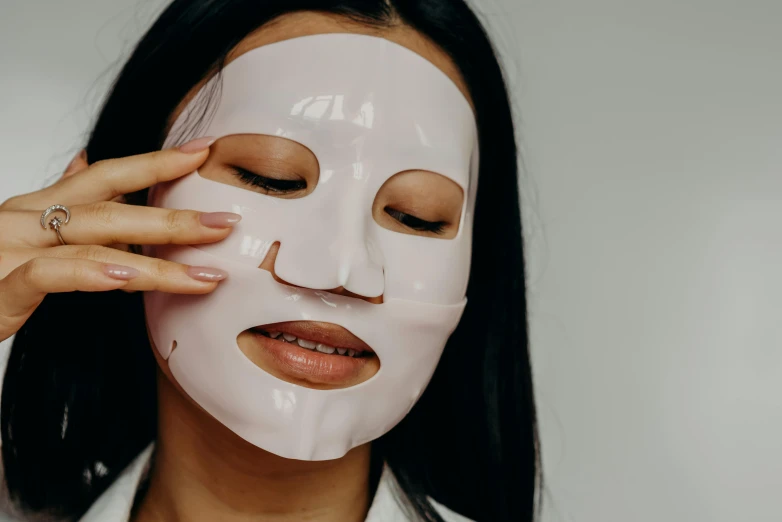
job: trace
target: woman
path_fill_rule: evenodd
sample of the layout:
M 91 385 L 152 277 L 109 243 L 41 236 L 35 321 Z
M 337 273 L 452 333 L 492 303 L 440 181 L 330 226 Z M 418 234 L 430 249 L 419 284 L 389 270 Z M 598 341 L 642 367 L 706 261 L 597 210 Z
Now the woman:
M 83 155 L 75 159 L 59 182 L 41 191 L 13 198 L 0 207 L 5 233 L 0 244 L 0 339 L 16 334 L 2 392 L 3 457 L 8 491 L 25 513 L 108 521 L 207 520 L 446 520 L 514 521 L 535 519 L 539 465 L 527 337 L 525 289 L 514 136 L 507 94 L 495 55 L 479 22 L 461 0 L 395 1 L 177 0 L 164 12 L 136 48 L 108 96 Z M 475 166 L 480 186 L 421 171 L 389 178 L 371 202 L 374 227 L 399 233 L 395 237 L 424 236 L 426 248 L 472 235 L 467 306 L 441 355 L 425 392 L 398 424 L 380 437 L 322 448 L 315 440 L 307 447 L 243 431 L 216 398 L 220 390 L 188 377 L 186 350 L 162 334 L 168 312 L 217 295 L 244 275 L 210 264 L 179 263 L 164 245 L 199 245 L 187 252 L 204 252 L 239 240 L 232 229 L 250 225 L 245 214 L 145 207 L 148 187 L 181 186 L 188 179 L 210 178 L 226 190 L 305 202 L 329 174 L 313 152 L 295 141 L 225 131 L 216 139 L 203 134 L 221 101 L 221 70 L 229 77 L 269 49 L 296 49 L 278 45 L 324 35 L 363 36 L 354 52 L 365 53 L 382 39 L 404 81 L 398 83 L 422 109 L 438 100 L 426 97 L 429 77 L 449 82 L 450 96 L 461 96 L 460 114 L 473 114 L 480 160 Z M 295 390 L 331 393 L 366 389 L 391 371 L 393 358 L 340 326 L 324 326 L 322 333 L 301 333 L 306 326 L 276 323 L 243 330 L 235 341 L 250 361 Z M 264 250 L 260 273 L 270 274 L 277 286 L 319 296 L 368 310 L 390 304 L 370 255 L 361 262 L 375 270 L 348 274 L 334 284 L 308 285 L 309 272 L 290 269 L 300 258 L 284 263 L 285 239 Z M 340 359 L 341 374 L 297 369 L 271 356 L 307 349 L 303 343 L 285 347 L 285 339 L 335 340 L 299 357 L 306 362 Z M 443 121 L 439 129 L 445 134 L 472 128 Z M 257 175 L 293 163 L 295 174 Z M 154 258 L 143 256 L 135 245 L 158 245 Z M 396 400 L 390 395 L 372 398 L 381 410 Z M 165 188 L 149 198 L 155 206 L 167 201 Z M 69 222 L 58 208 L 40 213 L 55 203 L 69 209 Z M 363 129 L 371 128 L 372 111 L 364 111 Z M 313 52 L 331 40 L 309 40 Z M 198 321 L 190 321 L 193 330 L 209 334 Z M 414 74 L 405 64 L 416 64 L 425 76 Z M 352 62 L 335 57 L 335 68 Z M 307 230 L 322 224 L 304 219 Z M 249 303 L 236 302 L 236 315 Z M 265 95 L 247 103 L 267 103 Z M 199 137 L 180 146 L 187 135 Z

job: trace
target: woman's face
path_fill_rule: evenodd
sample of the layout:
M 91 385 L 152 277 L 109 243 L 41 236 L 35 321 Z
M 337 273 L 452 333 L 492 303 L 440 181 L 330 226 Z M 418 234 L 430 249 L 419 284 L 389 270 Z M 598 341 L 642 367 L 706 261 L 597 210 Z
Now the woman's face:
M 315 389 L 347 388 L 368 380 L 380 370 L 380 362 L 372 348 L 340 326 L 326 323 L 297 321 L 260 326 L 243 331 L 236 339 L 239 347 L 248 359 L 265 371 L 284 381 Z M 320 168 L 314 153 L 300 143 L 277 136 L 254 134 L 236 134 L 222 137 L 213 144 L 208 160 L 198 171 L 202 177 L 275 198 L 292 199 L 307 197 L 318 185 Z M 391 177 L 379 189 L 372 205 L 372 217 L 379 226 L 400 233 L 447 241 L 457 236 L 465 195 L 457 182 L 435 172 L 408 169 Z M 302 36 L 329 33 L 355 33 L 381 37 L 408 48 L 428 60 L 449 77 L 469 101 L 466 87 L 456 67 L 447 55 L 419 33 L 403 25 L 389 29 L 369 28 L 332 15 L 310 12 L 301 12 L 283 16 L 247 37 L 229 54 L 228 63 L 258 47 Z M 258 267 L 272 274 L 277 281 L 294 286 L 277 275 L 274 270 L 279 244 L 275 243 Z M 375 303 L 383 303 L 383 296 L 362 296 L 339 287 L 327 291 Z M 172 123 L 199 89 L 199 85 L 194 87 L 171 118 Z M 320 344 L 314 348 L 306 337 L 334 339 L 334 346 Z M 153 350 L 164 373 L 174 382 L 166 360 Z M 284 339 L 299 345 L 293 349 L 279 349 Z

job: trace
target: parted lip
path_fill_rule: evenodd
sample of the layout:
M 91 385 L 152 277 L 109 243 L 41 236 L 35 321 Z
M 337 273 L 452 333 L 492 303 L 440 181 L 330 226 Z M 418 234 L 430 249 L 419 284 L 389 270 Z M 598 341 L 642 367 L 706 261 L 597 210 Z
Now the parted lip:
M 317 389 L 332 389 L 357 385 L 372 377 L 379 369 L 379 358 L 369 346 L 348 330 L 335 324 L 309 321 L 292 321 L 259 326 L 246 331 L 250 336 L 240 336 L 240 347 L 247 357 L 257 366 L 280 379 L 294 384 Z
M 290 321 L 270 324 L 254 327 L 255 331 L 287 333 L 296 337 L 338 348 L 352 349 L 367 356 L 374 353 L 371 347 L 344 327 L 331 323 L 312 321 Z

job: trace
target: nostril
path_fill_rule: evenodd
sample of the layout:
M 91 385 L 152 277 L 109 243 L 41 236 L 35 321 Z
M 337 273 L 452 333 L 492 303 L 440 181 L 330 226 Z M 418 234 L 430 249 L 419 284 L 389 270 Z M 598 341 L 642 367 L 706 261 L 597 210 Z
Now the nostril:
M 384 294 L 385 280 L 384 270 L 381 265 L 375 263 L 367 259 L 362 262 L 353 263 L 348 274 L 347 280 L 343 284 L 346 290 L 350 292 L 354 295 L 358 295 L 376 297 L 380 297 Z
M 361 299 L 368 302 L 372 304 L 383 304 L 383 294 L 373 297 L 369 297 L 363 296 L 359 294 L 354 293 L 342 287 L 334 289 L 328 290 L 325 291 L 327 292 L 354 298 Z

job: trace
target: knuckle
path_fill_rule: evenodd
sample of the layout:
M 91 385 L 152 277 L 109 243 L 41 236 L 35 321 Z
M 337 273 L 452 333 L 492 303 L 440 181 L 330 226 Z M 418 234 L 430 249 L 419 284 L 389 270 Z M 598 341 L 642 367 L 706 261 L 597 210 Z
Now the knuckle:
M 100 160 L 91 165 L 90 168 L 93 168 L 99 175 L 100 182 L 107 185 L 109 195 L 108 200 L 121 195 L 122 195 L 115 187 L 116 182 L 121 176 L 121 169 L 118 168 L 117 161 L 122 161 L 115 159 L 103 159 L 105 160 Z
M 153 152 L 150 156 L 151 164 L 156 173 L 156 174 L 163 175 L 168 171 L 174 169 L 176 165 L 176 154 L 172 154 L 175 149 L 166 149 Z
M 89 259 L 101 262 L 108 260 L 111 254 L 111 249 L 97 245 L 79 245 L 77 246 L 72 246 L 69 252 L 73 257 L 85 259 Z
M 102 172 L 111 170 L 110 165 L 110 160 L 106 159 L 102 159 L 92 163 L 89 168 Z
M 39 279 L 44 269 L 45 261 L 41 258 L 32 258 L 21 266 L 20 277 L 23 282 L 27 285 L 34 286 Z
M 176 269 L 177 265 L 173 262 L 161 259 L 155 259 L 153 263 L 153 271 L 155 275 L 161 278 L 166 278 L 176 273 Z
M 177 232 L 183 229 L 188 221 L 188 212 L 180 210 L 172 210 L 166 214 L 164 221 L 164 225 L 167 232 L 172 233 Z
M 167 149 L 151 153 L 149 160 L 149 174 L 157 181 L 169 180 L 178 173 L 183 173 L 183 159 L 176 149 Z
M 101 226 L 105 227 L 109 227 L 114 223 L 116 216 L 116 203 L 108 202 L 100 202 L 89 205 L 86 210 L 87 218 Z
M 80 262 L 74 264 L 71 268 L 71 274 L 74 278 L 79 279 L 83 278 L 87 272 L 86 268 L 84 264 Z
M 160 277 L 165 276 L 165 274 L 169 272 L 168 268 L 165 261 L 160 259 L 155 259 L 153 262 L 153 271 L 155 275 Z
M 51 257 L 55 258 L 78 257 L 77 253 L 82 251 L 83 246 L 69 245 L 59 245 L 57 246 L 51 247 L 46 250 L 47 254 Z

